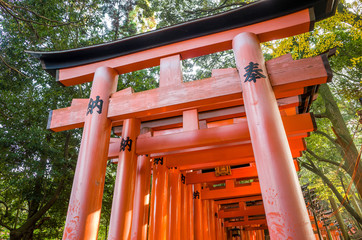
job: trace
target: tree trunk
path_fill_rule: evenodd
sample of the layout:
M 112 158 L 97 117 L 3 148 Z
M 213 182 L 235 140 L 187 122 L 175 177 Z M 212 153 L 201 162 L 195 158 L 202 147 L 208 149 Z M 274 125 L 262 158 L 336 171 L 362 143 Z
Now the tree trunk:
M 319 93 L 322 97 L 324 101 L 325 107 L 325 114 L 332 124 L 335 133 L 337 138 L 337 142 L 343 150 L 342 156 L 345 161 L 345 166 L 349 175 L 350 175 L 352 178 L 356 162 L 358 160 L 358 151 L 355 145 L 348 129 L 344 121 L 340 111 L 327 84 L 322 84 L 319 89 Z M 362 183 L 361 179 L 362 175 L 362 164 L 359 165 L 353 181 L 358 192 L 362 197 Z

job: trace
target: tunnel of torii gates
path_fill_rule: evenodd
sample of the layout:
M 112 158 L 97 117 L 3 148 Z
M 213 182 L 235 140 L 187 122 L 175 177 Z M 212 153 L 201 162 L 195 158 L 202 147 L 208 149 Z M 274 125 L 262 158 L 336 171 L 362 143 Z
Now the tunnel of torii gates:
M 93 81 L 89 99 L 73 99 L 70 107 L 51 111 L 47 128 L 55 132 L 84 127 L 64 231 L 63 239 L 97 239 L 107 161 L 118 164 L 109 226 L 108 239 L 197 239 L 265 239 L 269 234 L 271 239 L 315 239 L 315 235 L 304 201 L 297 175 L 298 167 L 296 160 L 306 148 L 304 138 L 317 128 L 309 108 L 316 95 L 319 85 L 330 81 L 332 76 L 326 54 L 294 61 L 289 54 L 264 62 L 260 43 L 304 33 L 313 29 L 313 23 L 334 14 L 338 1 L 320 0 L 288 1 L 278 0 L 256 2 L 227 12 L 108 43 L 83 48 L 54 52 L 29 52 L 41 60 L 44 69 L 56 76 L 58 82 L 67 87 Z M 210 78 L 183 83 L 181 60 L 221 51 L 233 49 L 237 68 L 214 69 Z M 160 65 L 159 88 L 136 93 L 130 88 L 116 92 L 118 75 Z M 114 134 L 122 137 L 111 138 L 112 126 Z

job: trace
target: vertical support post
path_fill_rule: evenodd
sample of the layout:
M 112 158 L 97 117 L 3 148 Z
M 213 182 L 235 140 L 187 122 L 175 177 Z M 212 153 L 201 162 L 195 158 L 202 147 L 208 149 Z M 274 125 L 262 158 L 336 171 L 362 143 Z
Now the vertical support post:
M 151 233 L 151 231 L 154 227 L 154 222 L 155 220 L 153 216 L 154 216 L 155 199 L 156 199 L 155 195 L 155 189 L 156 177 L 155 179 L 156 173 L 156 169 L 155 164 L 150 164 L 153 166 L 152 173 L 152 177 L 151 194 L 150 204 L 149 221 L 148 238 L 149 240 L 153 240 L 153 233 Z
M 137 168 L 135 188 L 133 208 L 132 226 L 131 235 L 132 240 L 147 240 L 148 221 L 150 193 L 151 168 L 151 164 L 149 156 L 144 155 L 140 155 L 142 156 L 138 156 L 137 163 Z
M 210 231 L 209 226 L 210 228 L 209 221 L 209 217 L 210 219 L 209 212 L 209 200 L 202 200 L 202 221 L 203 231 L 204 239 L 207 240 L 211 239 L 210 235 Z M 205 187 L 205 186 L 206 185 L 202 186 Z M 201 196 L 200 197 L 201 199 Z
M 169 210 L 168 216 L 169 214 L 168 233 L 168 239 L 179 240 L 180 240 L 181 234 L 181 175 L 180 171 L 176 168 L 173 168 L 169 170 Z
M 181 180 L 181 224 L 181 240 L 188 240 L 189 238 L 189 226 L 188 217 L 187 219 L 189 209 L 188 208 L 187 188 L 186 182 L 185 179 Z M 182 178 L 186 176 L 186 172 L 182 172 Z
M 233 38 L 233 47 L 236 63 L 241 81 L 245 109 L 260 183 L 266 216 L 271 239 L 315 239 L 293 162 L 286 135 L 274 93 L 271 86 L 265 66 L 264 59 L 261 50 L 259 41 L 256 35 L 252 33 L 242 33 Z
M 154 191 L 152 191 L 154 194 L 154 201 L 152 211 L 150 216 L 151 220 L 151 223 L 149 231 L 149 240 L 156 240 L 160 239 L 161 240 L 166 239 L 167 235 L 168 225 L 168 170 L 165 161 L 165 157 L 160 159 L 154 159 L 154 167 L 153 171 L 154 185 L 153 184 Z
M 188 194 L 188 195 L 191 199 L 190 200 L 194 202 L 190 206 L 190 213 L 193 209 L 194 213 L 192 216 L 191 214 L 188 216 L 194 220 L 189 222 L 191 223 L 191 230 L 190 232 L 192 236 L 190 237 L 193 237 L 197 240 L 202 240 L 203 239 L 202 228 L 202 215 L 201 196 L 198 197 L 200 198 L 193 199 L 194 193 L 198 193 L 197 192 L 201 195 L 201 184 L 196 184 L 193 186 L 193 190 L 192 192 L 191 185 L 188 185 L 188 192 L 192 195 Z M 183 129 L 184 131 L 188 131 L 192 130 L 199 129 L 198 113 L 196 109 L 185 111 L 183 113 Z M 192 209 L 192 205 L 195 207 Z
M 112 240 L 115 239 L 120 239 L 129 240 L 131 236 L 131 230 L 134 193 L 136 172 L 137 170 L 137 157 L 135 153 L 136 139 L 140 132 L 140 120 L 132 118 L 134 119 L 126 119 L 123 124 L 122 139 L 120 153 L 119 153 L 117 170 L 112 206 L 108 239 Z
M 194 203 L 193 198 L 194 186 L 192 185 L 187 185 L 187 210 L 188 208 L 187 214 L 187 218 L 189 223 L 187 228 L 188 228 L 189 237 L 188 240 L 194 240 Z
M 107 117 L 110 94 L 116 91 L 117 83 L 117 72 L 111 68 L 101 67 L 96 70 L 94 77 L 91 93 L 83 130 L 83 134 L 75 173 L 65 226 L 63 235 L 63 239 L 86 239 L 88 240 L 97 239 L 105 177 L 107 161 L 108 149 L 111 131 L 111 122 Z
M 199 182 L 198 184 L 194 184 L 194 228 L 194 235 L 196 240 L 203 240 L 204 238 L 203 225 L 203 221 L 202 217 L 203 213 L 202 208 L 201 191 L 201 185 Z M 199 193 L 199 197 L 196 197 L 196 194 Z
M 210 239 L 212 240 L 216 240 L 216 222 L 214 200 L 210 200 L 209 203 L 210 226 L 209 228 L 210 230 Z

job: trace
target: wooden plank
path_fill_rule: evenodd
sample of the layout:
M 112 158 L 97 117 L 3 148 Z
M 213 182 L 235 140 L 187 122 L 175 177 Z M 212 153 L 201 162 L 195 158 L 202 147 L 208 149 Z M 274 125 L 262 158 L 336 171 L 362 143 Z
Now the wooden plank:
M 163 46 L 139 52 L 118 57 L 107 60 L 85 65 L 58 70 L 58 79 L 65 87 L 92 81 L 95 70 L 99 67 L 106 66 L 115 69 L 120 74 L 126 73 L 134 71 L 159 65 L 161 58 L 173 55 L 180 54 L 182 59 L 186 59 L 231 49 L 232 39 L 241 32 L 252 32 L 258 35 L 259 40 L 263 42 L 295 35 L 310 31 L 310 17 L 309 9 L 305 9 L 288 15 L 248 26 L 208 35 Z
M 191 151 L 180 154 L 170 155 L 167 156 L 166 166 L 170 167 L 177 167 L 181 170 L 204 169 L 211 168 L 224 165 L 237 165 L 250 163 L 255 161 L 251 143 L 243 145 L 235 145 L 220 147 L 211 150 L 207 149 L 196 151 Z M 304 144 L 301 140 L 299 141 L 295 140 L 291 140 L 300 146 L 297 149 L 293 148 L 291 149 L 292 157 L 295 158 L 302 156 L 301 152 L 306 149 Z
M 213 190 L 205 189 L 205 188 L 201 190 L 201 194 L 200 195 L 202 200 L 212 200 L 223 199 L 241 197 L 251 196 L 256 195 L 260 195 L 261 193 L 260 187 L 259 183 L 255 182 L 250 183 L 252 184 L 247 184 L 239 186 L 230 186 L 229 188 L 227 184 L 226 187 L 222 189 Z
M 224 144 L 234 142 L 248 141 L 250 138 L 249 131 L 246 119 L 240 119 L 240 123 L 214 128 L 203 129 L 183 132 L 146 138 L 138 139 L 136 143 L 136 151 L 138 155 L 166 152 L 200 147 L 214 145 Z M 283 116 L 282 118 L 287 135 L 291 135 L 296 134 L 314 131 L 316 129 L 314 121 L 311 114 L 308 113 L 304 114 L 300 114 L 292 116 Z
M 183 81 L 183 79 L 181 67 L 181 56 L 179 55 L 172 55 L 174 56 L 164 57 L 166 58 L 161 58 L 160 63 L 160 79 L 159 84 L 160 88 L 167 86 L 176 85 L 181 85 Z
M 140 118 L 142 122 L 182 115 L 184 110 L 197 108 L 199 112 L 243 105 L 239 75 L 238 77 L 237 70 L 206 79 L 183 83 L 179 85 L 171 85 L 146 91 L 131 94 L 127 91 L 123 93 L 115 93 L 111 98 L 108 112 L 108 116 L 113 122 L 113 127 L 117 124 L 122 124 L 123 120 L 129 118 Z M 329 67 L 320 55 L 313 58 L 298 60 L 285 63 L 271 64 L 268 69 L 275 94 L 278 99 L 299 95 L 305 92 L 302 90 L 307 86 L 324 83 L 330 78 Z M 61 131 L 83 126 L 85 113 L 87 106 L 87 101 L 83 101 L 83 108 L 79 105 L 53 111 L 48 128 L 54 131 Z M 282 67 L 291 70 L 289 71 L 281 70 Z
M 266 219 L 261 219 L 259 220 L 255 220 L 239 221 L 225 221 L 224 223 L 224 227 L 233 227 L 242 226 L 259 225 L 263 225 L 267 224 L 267 223 Z
M 215 121 L 245 116 L 245 110 L 244 106 L 235 106 L 237 107 L 232 107 L 202 112 L 197 113 L 200 121 L 206 121 L 209 123 Z M 181 115 L 176 117 L 148 121 L 141 123 L 141 128 L 146 127 L 151 128 L 155 131 L 165 129 L 180 127 L 182 127 L 182 119 Z M 280 110 L 288 109 L 292 107 L 296 108 L 301 104 L 301 100 L 299 96 L 290 96 L 292 97 L 283 98 L 276 100 Z M 122 126 L 113 127 L 113 131 L 116 135 L 120 136 L 122 131 Z
M 215 204 L 221 205 L 222 204 L 230 204 L 242 202 L 253 201 L 262 200 L 262 196 L 260 195 L 256 196 L 248 197 L 237 198 L 222 200 L 217 200 L 216 199 Z
M 239 209 L 227 211 L 219 211 L 218 216 L 220 218 L 233 218 L 242 217 L 250 215 L 265 215 L 264 205 L 259 205 L 258 206 L 254 206 L 246 207 L 243 209 Z
M 186 184 L 206 183 L 213 182 L 224 181 L 229 179 L 246 178 L 253 178 L 258 176 L 257 171 L 255 166 L 248 166 L 250 167 L 245 167 L 233 169 L 231 169 L 231 175 L 221 176 L 215 176 L 215 172 L 202 173 L 192 172 L 187 173 L 185 177 L 186 177 Z

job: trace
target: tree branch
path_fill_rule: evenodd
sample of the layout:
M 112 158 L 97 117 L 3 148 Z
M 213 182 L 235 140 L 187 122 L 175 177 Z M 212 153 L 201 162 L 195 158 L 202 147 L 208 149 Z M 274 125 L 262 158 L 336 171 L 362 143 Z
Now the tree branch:
M 329 117 L 325 114 L 327 113 L 320 113 L 318 114 L 314 113 L 314 117 L 317 118 L 327 118 Z
M 337 189 L 329 179 L 317 168 L 313 168 L 309 166 L 308 166 L 303 162 L 301 160 L 301 166 L 305 167 L 308 170 L 319 176 L 323 181 L 332 191 L 334 193 L 338 200 L 353 217 L 361 224 L 362 222 L 362 217 L 345 201 L 344 200 L 342 196 L 338 191 Z
M 316 159 L 319 161 L 320 161 L 324 162 L 329 163 L 338 167 L 342 167 L 346 172 L 346 170 L 343 164 L 327 159 L 323 158 L 319 156 L 311 150 L 308 148 L 305 150 Z
M 54 194 L 50 200 L 38 211 L 23 224 L 20 228 L 16 229 L 17 232 L 23 232 L 30 228 L 31 226 L 35 225 L 36 222 L 51 208 L 59 197 L 63 189 L 65 180 L 63 179 L 60 183 Z
M 337 140 L 328 135 L 327 133 L 326 133 L 318 130 L 313 133 L 318 134 L 319 134 L 325 137 L 334 145 L 341 151 L 343 151 L 343 149 L 340 144 L 337 143 Z
M 28 78 L 29 78 L 28 76 L 24 74 L 14 67 L 13 67 L 6 62 L 4 58 L 0 55 L 0 58 L 1 62 L 2 62 L 10 69 L 16 72 L 22 76 Z
M 227 0 L 225 1 L 217 7 L 209 9 L 199 9 L 192 11 L 185 10 L 184 12 L 190 14 L 205 13 L 205 12 L 209 13 L 225 8 L 235 6 L 244 6 L 248 4 L 246 3 L 233 3 L 226 5 L 225 5 L 227 1 Z

